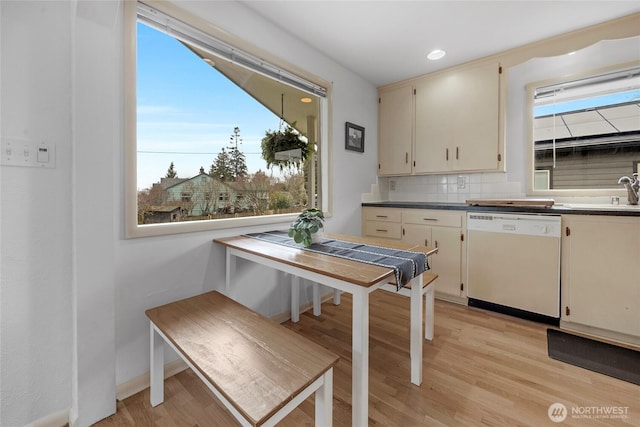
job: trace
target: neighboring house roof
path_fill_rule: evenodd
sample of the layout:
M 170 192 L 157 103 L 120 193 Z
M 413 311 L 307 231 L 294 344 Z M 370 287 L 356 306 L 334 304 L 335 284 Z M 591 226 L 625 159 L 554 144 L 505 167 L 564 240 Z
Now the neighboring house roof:
M 197 178 L 204 177 L 210 180 L 217 180 L 209 175 L 205 173 L 199 173 L 199 174 L 191 178 L 181 179 L 173 184 L 163 189 L 168 190 L 179 185 L 185 184 L 186 182 L 196 180 Z
M 542 144 L 554 139 L 558 142 L 562 142 L 562 146 L 584 146 L 600 144 L 622 143 L 630 141 L 637 141 L 640 133 L 640 103 L 635 102 L 613 106 L 590 108 L 585 110 L 564 112 L 559 114 L 534 118 L 534 138 L 536 142 L 536 149 L 547 148 L 549 144 Z
M 169 178 L 163 177 L 160 182 L 159 185 L 163 188 L 161 189 L 166 189 L 172 186 L 176 185 L 185 181 L 189 179 L 187 178 Z
M 165 213 L 169 213 L 177 210 L 181 210 L 183 208 L 180 206 L 152 206 L 146 211 L 148 212 Z

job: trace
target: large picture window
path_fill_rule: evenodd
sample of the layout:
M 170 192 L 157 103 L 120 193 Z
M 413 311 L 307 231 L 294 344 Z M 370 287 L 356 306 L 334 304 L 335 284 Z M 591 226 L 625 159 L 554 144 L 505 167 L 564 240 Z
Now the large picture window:
M 137 3 L 135 22 L 129 22 L 135 35 L 134 58 L 135 81 L 129 80 L 128 86 L 135 84 L 135 100 L 129 99 L 128 128 L 127 233 L 130 237 L 280 222 L 308 207 L 326 208 L 322 171 L 326 168 L 326 133 L 327 88 L 270 63 L 143 3 Z

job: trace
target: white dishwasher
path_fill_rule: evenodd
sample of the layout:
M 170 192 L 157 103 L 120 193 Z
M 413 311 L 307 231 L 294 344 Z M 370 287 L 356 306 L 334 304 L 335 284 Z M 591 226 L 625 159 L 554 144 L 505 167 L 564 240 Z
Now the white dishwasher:
M 519 214 L 492 212 L 467 212 L 467 233 L 468 297 L 469 305 L 484 308 L 541 322 L 558 325 L 560 316 L 560 246 L 561 216 L 528 214 Z

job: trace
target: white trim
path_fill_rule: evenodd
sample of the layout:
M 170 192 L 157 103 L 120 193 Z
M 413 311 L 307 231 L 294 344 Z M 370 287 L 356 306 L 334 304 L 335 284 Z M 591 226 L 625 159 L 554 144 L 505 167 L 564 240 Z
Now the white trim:
M 148 370 L 147 372 L 121 384 L 117 385 L 116 390 L 116 399 L 121 401 L 150 387 L 150 373 Z M 164 378 L 168 378 L 177 374 L 187 369 L 188 367 L 186 363 L 181 359 L 179 358 L 164 365 Z
M 26 427 L 59 427 L 69 423 L 70 419 L 70 413 L 69 408 L 55 413 L 50 414 L 35 421 L 24 426 Z

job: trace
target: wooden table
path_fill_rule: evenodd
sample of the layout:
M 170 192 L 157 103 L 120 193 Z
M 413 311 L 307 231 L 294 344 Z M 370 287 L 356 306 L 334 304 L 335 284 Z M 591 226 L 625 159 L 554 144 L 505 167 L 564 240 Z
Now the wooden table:
M 290 274 L 295 278 L 301 278 L 352 294 L 353 299 L 352 318 L 352 426 L 368 426 L 368 402 L 369 338 L 369 294 L 394 280 L 394 273 L 391 269 L 312 252 L 255 239 L 247 236 L 226 237 L 213 241 L 226 247 L 226 284 L 228 288 L 235 271 L 235 260 L 239 257 Z M 410 332 L 411 382 L 416 385 L 420 385 L 422 381 L 422 274 L 412 279 L 410 294 Z M 435 253 L 438 249 L 399 242 L 394 242 L 381 239 L 340 235 L 324 234 L 329 238 L 423 252 L 428 256 Z

